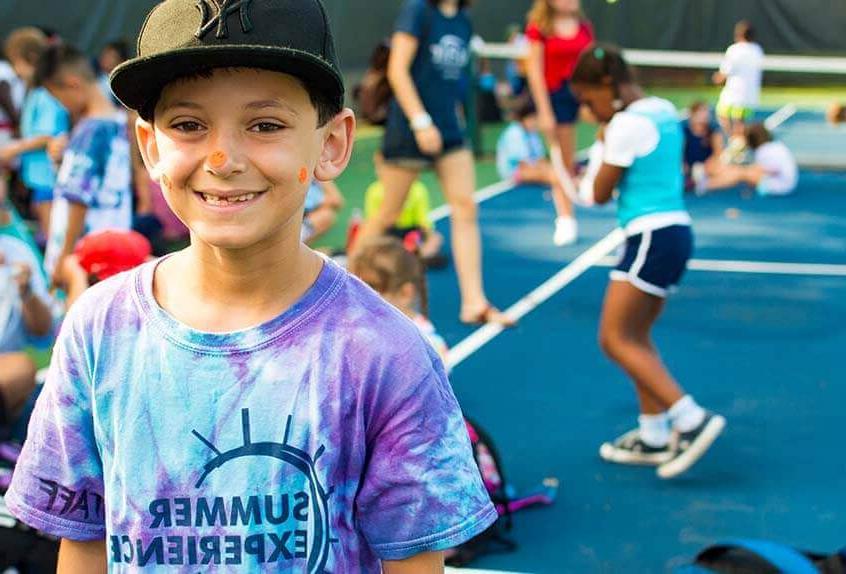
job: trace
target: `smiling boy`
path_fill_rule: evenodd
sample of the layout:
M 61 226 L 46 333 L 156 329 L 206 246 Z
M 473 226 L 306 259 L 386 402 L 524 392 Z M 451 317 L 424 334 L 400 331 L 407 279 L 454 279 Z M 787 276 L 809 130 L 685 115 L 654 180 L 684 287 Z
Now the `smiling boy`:
M 136 132 L 145 163 L 177 215 L 192 230 L 190 248 L 96 285 L 77 302 L 66 320 L 6 503 L 13 513 L 32 526 L 62 538 L 59 572 L 349 572 L 426 573 L 443 571 L 443 551 L 483 531 L 497 518 L 472 459 L 464 424 L 441 363 L 413 326 L 367 287 L 299 242 L 304 198 L 310 179 L 335 180 L 350 160 L 355 121 L 351 111 L 343 108 L 343 86 L 324 9 L 318 0 L 254 1 L 167 0 L 152 10 L 139 39 L 139 57 L 116 69 L 111 86 L 123 103 L 141 113 Z

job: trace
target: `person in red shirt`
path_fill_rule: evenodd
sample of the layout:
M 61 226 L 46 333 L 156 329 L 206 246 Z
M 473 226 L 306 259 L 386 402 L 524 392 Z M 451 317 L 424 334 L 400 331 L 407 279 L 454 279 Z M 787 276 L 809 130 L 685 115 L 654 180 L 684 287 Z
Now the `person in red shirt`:
M 530 48 L 527 71 L 530 90 L 538 111 L 540 126 L 550 145 L 558 144 L 564 164 L 570 171 L 574 172 L 575 142 L 574 124 L 578 116 L 579 104 L 570 89 L 570 80 L 577 61 L 583 50 L 594 42 L 594 33 L 591 24 L 582 14 L 579 0 L 536 0 L 528 14 L 526 34 L 530 42 Z M 570 202 L 564 196 L 563 201 L 569 206 L 567 215 L 556 218 L 555 244 L 564 244 L 574 241 L 577 235 L 577 227 Z

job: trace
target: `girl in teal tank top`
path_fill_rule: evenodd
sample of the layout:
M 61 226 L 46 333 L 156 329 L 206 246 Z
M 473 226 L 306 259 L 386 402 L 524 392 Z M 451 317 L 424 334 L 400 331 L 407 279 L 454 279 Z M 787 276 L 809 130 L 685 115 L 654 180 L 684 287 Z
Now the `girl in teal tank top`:
M 600 320 L 600 344 L 604 352 L 628 374 L 634 383 L 640 405 L 637 428 L 601 446 L 600 456 L 611 463 L 656 465 L 659 478 L 672 478 L 684 472 L 700 459 L 724 428 L 725 420 L 701 407 L 686 393 L 664 365 L 652 338 L 652 328 L 663 310 L 668 291 L 680 282 L 692 250 L 690 219 L 683 205 L 682 152 L 683 141 L 675 108 L 668 101 L 645 96 L 617 47 L 596 44 L 582 53 L 573 75 L 572 88 L 581 103 L 588 106 L 601 125 L 597 137 L 602 146 L 601 164 L 588 169 L 593 178 L 582 182 L 582 194 L 601 204 L 612 200 L 614 189 L 618 190 L 618 216 L 627 236 L 626 250 L 618 266 L 612 273 Z

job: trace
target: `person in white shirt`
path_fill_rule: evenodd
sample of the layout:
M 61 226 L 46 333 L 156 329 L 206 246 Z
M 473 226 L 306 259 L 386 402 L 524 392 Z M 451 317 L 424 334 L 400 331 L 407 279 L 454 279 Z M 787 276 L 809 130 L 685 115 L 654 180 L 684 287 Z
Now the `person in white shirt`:
M 755 30 L 748 21 L 742 20 L 736 24 L 734 32 L 734 43 L 727 49 L 719 70 L 712 76 L 715 83 L 724 84 L 716 110 L 723 131 L 730 136 L 741 136 L 745 124 L 750 120 L 759 103 L 764 55 L 761 46 L 755 42 Z
M 789 194 L 795 191 L 798 181 L 798 168 L 794 155 L 784 143 L 773 139 L 772 135 L 762 123 L 755 123 L 747 127 L 745 131 L 746 144 L 753 152 L 753 162 L 748 166 L 726 165 L 715 175 L 710 178 L 708 183 L 709 189 L 716 189 L 732 187 L 741 184 L 746 184 L 754 187 L 760 196 L 780 196 Z

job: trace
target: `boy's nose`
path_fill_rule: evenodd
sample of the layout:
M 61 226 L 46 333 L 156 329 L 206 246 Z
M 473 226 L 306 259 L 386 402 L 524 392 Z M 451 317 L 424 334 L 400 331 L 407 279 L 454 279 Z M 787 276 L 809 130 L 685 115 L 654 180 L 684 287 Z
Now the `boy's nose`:
M 234 173 L 238 173 L 244 170 L 235 157 L 229 152 L 223 149 L 218 149 L 211 152 L 206 158 L 204 165 L 206 171 L 220 177 L 226 177 Z

